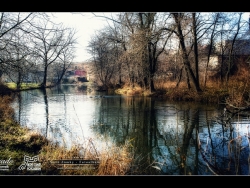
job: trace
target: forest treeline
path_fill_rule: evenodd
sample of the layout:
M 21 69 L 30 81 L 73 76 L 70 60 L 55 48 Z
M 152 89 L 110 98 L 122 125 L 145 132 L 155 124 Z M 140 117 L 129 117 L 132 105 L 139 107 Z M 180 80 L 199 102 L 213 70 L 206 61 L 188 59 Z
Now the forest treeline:
M 110 88 L 127 86 L 132 88 L 139 87 L 150 93 L 163 89 L 167 85 L 175 88 L 181 85 L 197 93 L 204 91 L 208 86 L 209 81 L 216 81 L 219 85 L 228 88 L 228 84 L 233 75 L 247 75 L 250 50 L 249 33 L 249 21 L 243 19 L 243 12 L 203 12 L 183 13 L 161 12 L 120 12 L 122 13 L 101 14 L 89 13 L 97 17 L 101 17 L 107 20 L 106 26 L 95 32 L 89 40 L 88 51 L 92 57 L 90 62 L 94 79 L 104 91 Z M 23 82 L 38 83 L 41 88 L 60 84 L 67 70 L 74 60 L 75 47 L 77 43 L 76 30 L 53 22 L 53 14 L 37 12 L 28 13 L 8 12 L 1 12 L 0 17 L 0 77 L 12 82 L 16 83 L 18 89 Z
M 126 86 L 131 87 L 139 86 L 150 93 L 160 89 L 160 83 L 171 83 L 175 87 L 179 87 L 180 83 L 189 89 L 199 93 L 206 89 L 208 81 L 218 81 L 222 85 L 228 86 L 230 78 L 241 68 L 247 69 L 248 62 L 250 52 L 249 37 L 249 22 L 243 19 L 243 12 L 237 12 L 230 13 L 226 12 L 192 13 L 146 12 L 127 12 L 123 13 L 117 13 L 112 16 L 92 13 L 96 16 L 107 19 L 109 24 L 104 28 L 95 33 L 89 43 L 88 49 L 93 58 L 92 60 L 95 77 L 103 88 Z

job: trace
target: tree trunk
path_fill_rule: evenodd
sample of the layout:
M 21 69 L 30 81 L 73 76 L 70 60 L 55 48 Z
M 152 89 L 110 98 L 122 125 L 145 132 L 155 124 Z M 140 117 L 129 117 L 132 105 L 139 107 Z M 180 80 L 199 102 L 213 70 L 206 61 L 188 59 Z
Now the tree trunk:
M 45 88 L 47 83 L 46 84 L 47 80 L 47 68 L 48 70 L 47 64 L 44 68 L 44 74 L 43 81 L 41 85 L 42 88 Z
M 178 87 L 182 77 L 183 70 L 183 66 L 182 65 L 180 72 L 180 74 L 179 74 L 177 83 L 175 87 L 177 88 Z
M 198 86 L 199 84 L 199 73 L 198 62 L 199 64 L 198 59 L 198 46 L 197 35 L 196 20 L 196 13 L 192 13 L 193 27 L 192 25 L 193 29 L 193 33 L 194 45 L 194 49 L 195 65 L 195 75 L 197 82 L 198 80 Z
M 187 52 L 186 47 L 184 41 L 184 37 L 182 31 L 180 20 L 179 21 L 180 17 L 178 14 L 174 13 L 173 16 L 174 14 L 175 21 L 177 25 L 177 29 L 178 35 L 177 35 L 179 39 L 180 44 L 182 52 L 182 57 L 185 68 L 188 73 L 189 77 L 190 75 L 191 80 L 195 87 L 195 89 L 197 92 L 201 92 L 202 91 L 199 85 L 199 81 L 196 78 L 191 68 L 190 61 L 189 61 Z
M 17 86 L 18 91 L 21 87 L 21 75 L 20 71 L 18 71 L 18 75 Z
M 60 84 L 63 77 L 66 71 L 66 69 L 64 68 L 56 83 L 55 84 L 55 85 L 59 85 Z
M 190 80 L 187 68 L 185 66 L 186 78 L 187 84 L 189 91 L 191 88 Z

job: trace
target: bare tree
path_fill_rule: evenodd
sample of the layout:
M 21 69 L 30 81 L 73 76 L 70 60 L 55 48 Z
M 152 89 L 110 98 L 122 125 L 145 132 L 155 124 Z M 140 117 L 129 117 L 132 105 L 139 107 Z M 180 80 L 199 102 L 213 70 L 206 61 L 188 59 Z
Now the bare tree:
M 33 13 L 24 13 L 16 12 L 18 13 L 6 12 L 1 12 L 0 15 L 0 39 L 1 39 L 12 30 L 15 29 L 21 29 L 21 25 L 25 22 L 30 20 L 27 19 L 31 18 L 32 20 L 32 17 L 31 16 L 35 14 Z
M 242 19 L 242 14 L 244 13 L 224 13 L 220 15 L 220 20 L 218 28 L 219 29 L 221 30 L 217 32 L 221 35 L 217 35 L 221 38 L 218 39 L 219 46 L 218 47 L 219 54 L 220 60 L 219 58 L 220 64 L 220 78 L 222 83 L 224 79 L 224 77 L 227 85 L 232 71 L 232 69 L 235 65 L 234 60 L 235 62 L 234 55 L 239 49 L 240 47 L 238 44 L 238 40 L 242 34 L 242 33 L 244 29 Z
M 147 90 L 151 91 L 155 91 L 154 82 L 154 77 L 155 75 L 157 62 L 160 54 L 164 51 L 167 41 L 172 33 L 161 29 L 162 25 L 158 28 L 158 24 L 166 24 L 166 14 L 150 13 L 122 13 L 116 18 L 110 18 L 103 16 L 101 16 L 116 23 L 121 26 L 123 33 L 118 36 L 114 41 L 121 43 L 123 46 L 124 51 L 123 55 L 124 61 L 127 66 L 127 72 L 131 82 L 133 86 L 135 82 L 140 82 Z
M 217 26 L 220 18 L 221 13 L 214 13 L 216 14 L 212 14 L 212 16 L 211 16 L 213 20 L 212 21 L 213 26 L 212 27 L 211 31 L 208 33 L 211 33 L 209 39 L 208 46 L 207 57 L 207 61 L 205 69 L 204 82 L 204 87 L 206 87 L 207 77 L 208 68 L 210 60 L 211 55 L 214 51 L 215 53 L 215 38 L 217 33 L 216 28 L 217 30 Z
M 185 39 L 182 26 L 182 23 L 184 19 L 184 13 L 170 13 L 172 14 L 176 25 L 176 29 L 174 32 L 177 36 L 179 40 L 182 53 L 182 57 L 184 66 L 186 71 L 187 71 L 188 75 L 189 77 L 190 75 L 191 80 L 195 87 L 195 90 L 198 92 L 202 91 L 199 84 L 199 79 L 198 81 L 191 67 L 191 65 L 190 61 L 188 57 L 188 53 L 187 48 L 185 43 Z M 194 24 L 193 27 L 195 27 Z
M 44 20 L 39 24 L 41 25 L 33 25 L 34 29 L 31 33 L 33 37 L 33 45 L 36 56 L 41 60 L 40 64 L 42 65 L 44 73 L 43 80 L 41 84 L 42 89 L 43 88 L 47 87 L 47 78 L 50 65 L 61 60 L 64 57 L 60 57 L 66 52 L 68 48 L 73 48 L 76 43 L 75 34 L 76 33 L 74 29 L 69 28 L 65 28 L 62 24 L 55 24 L 51 22 L 48 20 Z
M 228 68 L 226 74 L 226 84 L 228 84 L 229 79 L 231 70 L 233 66 L 233 62 L 232 58 L 234 49 L 234 45 L 239 34 L 241 28 L 241 24 L 242 14 L 244 13 L 238 13 L 238 19 L 237 18 L 236 23 L 234 23 L 233 27 L 236 27 L 235 32 L 233 35 L 233 37 L 231 41 L 230 42 L 229 52 L 228 56 L 229 56 L 228 64 Z M 236 17 L 237 15 L 237 14 L 235 15 Z
M 216 52 L 216 44 L 220 42 L 219 37 L 221 33 L 221 45 L 224 53 L 226 52 L 225 39 L 229 36 L 235 40 L 240 33 L 241 25 L 241 21 L 239 16 L 243 13 L 232 13 L 228 15 L 225 13 L 166 13 L 131 12 L 129 13 L 119 13 L 117 17 L 111 17 L 95 15 L 107 19 L 109 24 L 109 32 L 104 35 L 110 39 L 106 39 L 107 43 L 115 45 L 119 51 L 116 55 L 116 63 L 121 62 L 120 67 L 124 66 L 122 70 L 123 76 L 127 77 L 127 82 L 133 87 L 135 83 L 139 83 L 141 87 L 150 91 L 155 91 L 154 80 L 157 74 L 157 67 L 160 62 L 159 59 L 160 55 L 167 52 L 168 48 L 173 48 L 177 52 L 180 48 L 181 56 L 181 62 L 183 66 L 178 66 L 181 71 L 177 85 L 183 76 L 182 71 L 184 71 L 188 88 L 194 87 L 197 92 L 201 92 L 200 81 L 201 70 L 199 70 L 202 65 L 201 59 L 205 56 L 206 60 L 204 68 L 205 72 L 204 77 L 204 86 L 206 86 L 209 63 L 212 55 Z M 232 56 L 234 52 L 234 47 L 235 43 L 231 43 L 231 53 L 228 65 L 226 70 L 227 78 L 232 68 L 233 62 Z M 170 47 L 173 40 L 175 43 L 175 47 Z M 173 55 L 169 53 L 169 59 Z M 122 75 L 120 70 L 119 72 L 120 76 Z M 125 71 L 128 75 L 124 75 Z M 206 50 L 203 49 L 206 45 Z M 114 48 L 113 54 L 115 54 Z
M 62 51 L 61 55 L 59 57 L 59 61 L 55 63 L 54 68 L 55 69 L 51 69 L 56 73 L 57 78 L 55 84 L 53 85 L 57 85 L 60 84 L 63 77 L 66 71 L 70 66 L 71 65 L 74 58 L 74 53 L 73 48 L 66 48 L 66 49 Z
M 89 52 L 92 54 L 94 63 L 94 70 L 98 79 L 100 80 L 102 85 L 102 89 L 107 90 L 110 84 L 111 84 L 111 80 L 114 76 L 115 74 L 115 70 L 117 70 L 116 62 L 117 56 L 117 49 L 112 39 L 110 42 L 110 34 L 102 31 L 101 32 L 95 35 L 89 43 L 88 48 L 89 46 Z
M 31 70 L 34 65 L 35 60 L 33 57 L 33 53 L 28 44 L 29 44 L 29 38 L 26 34 L 19 30 L 13 29 L 13 30 L 9 32 L 12 33 L 12 40 L 7 43 L 10 43 L 6 46 L 4 55 L 6 60 L 7 59 L 8 59 L 8 63 L 1 64 L 5 74 L 8 75 L 9 79 L 10 79 L 17 84 L 17 89 L 21 89 L 21 83 L 25 80 L 26 82 L 29 81 L 30 74 L 29 74 Z
M 13 40 L 16 39 L 16 32 L 23 30 L 24 26 L 26 25 L 33 20 L 36 14 L 37 13 L 30 13 L 10 12 L 1 12 L 0 15 L 0 79 L 2 75 L 7 70 L 6 67 L 10 67 L 10 63 L 13 63 L 13 56 L 14 50 L 12 53 L 8 50 L 13 49 L 17 50 L 18 47 L 19 49 L 19 46 L 15 44 Z

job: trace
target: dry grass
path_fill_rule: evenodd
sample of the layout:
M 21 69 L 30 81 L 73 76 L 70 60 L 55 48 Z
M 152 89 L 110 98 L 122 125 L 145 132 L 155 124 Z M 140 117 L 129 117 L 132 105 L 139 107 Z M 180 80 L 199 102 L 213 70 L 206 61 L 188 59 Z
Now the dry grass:
M 155 89 L 158 90 L 165 90 L 171 88 L 175 88 L 176 86 L 176 81 L 169 81 L 161 80 L 157 80 L 155 83 Z M 179 87 L 182 88 L 186 87 L 186 84 L 184 82 L 180 82 Z
M 101 151 L 97 151 L 95 146 L 91 139 L 87 140 L 85 145 L 75 145 L 69 149 L 50 142 L 45 138 L 39 134 L 16 126 L 15 125 L 16 129 L 10 127 L 12 126 L 8 124 L 9 130 L 2 135 L 1 136 L 0 143 L 5 145 L 0 148 L 0 153 L 3 158 L 8 158 L 11 156 L 14 161 L 15 161 L 15 165 L 11 167 L 10 171 L 4 174 L 21 175 L 37 174 L 48 175 L 97 175 L 95 176 L 104 175 L 125 175 L 130 166 L 132 160 L 132 156 L 128 150 L 130 145 L 119 146 L 109 146 L 105 145 Z M 33 172 L 31 171 L 20 171 L 16 170 L 19 165 L 23 162 L 23 155 L 33 156 L 38 155 L 39 157 L 39 161 L 42 165 L 42 170 Z M 89 160 L 94 160 L 98 162 L 96 164 L 72 165 L 68 164 L 62 165 L 54 164 L 52 160 L 65 160 L 68 159 L 72 160 L 76 159 Z
M 84 146 L 75 144 L 72 148 L 68 150 L 64 147 L 59 146 L 54 144 L 49 144 L 44 146 L 41 151 L 39 155 L 42 161 L 42 165 L 43 173 L 48 174 L 71 175 L 93 175 L 97 176 L 104 175 L 125 175 L 129 169 L 131 163 L 133 159 L 131 154 L 128 152 L 129 146 L 128 144 L 119 147 L 117 146 L 109 146 L 103 142 L 104 146 L 101 150 L 102 151 L 98 151 L 95 145 L 91 139 L 87 139 Z M 64 165 L 59 166 L 56 164 L 51 163 L 51 161 L 56 160 L 61 160 L 69 159 L 96 160 L 99 164 L 81 165 Z
M 230 96 L 226 98 L 226 103 L 237 108 L 246 107 L 244 106 L 249 106 L 248 101 L 249 99 L 248 98 L 249 96 L 243 92 L 242 91 L 232 90 L 231 94 Z
M 198 93 L 192 88 L 188 90 L 186 82 L 180 82 L 178 87 L 176 87 L 176 81 L 171 81 L 157 80 L 155 83 L 155 87 L 156 91 L 153 93 L 146 91 L 142 88 L 137 85 L 133 88 L 127 85 L 120 89 L 116 89 L 116 93 L 121 94 L 128 96 L 151 96 L 176 101 L 190 101 L 210 103 L 225 103 L 229 96 L 231 101 L 234 97 L 237 102 L 245 100 L 249 97 L 248 91 L 250 90 L 250 86 L 248 86 L 248 79 L 249 77 L 248 72 L 244 69 L 241 73 L 230 77 L 229 83 L 222 82 L 218 79 L 213 79 L 207 80 L 206 87 L 203 86 L 203 82 L 200 83 L 201 85 L 202 92 Z
M 138 85 L 136 85 L 133 88 L 126 84 L 120 89 L 117 89 L 116 92 L 117 93 L 129 96 L 151 96 L 160 98 L 164 98 L 169 100 L 182 101 L 190 101 L 212 103 L 225 103 L 227 98 L 231 95 L 231 101 L 233 97 L 239 98 L 236 100 L 241 100 L 239 95 L 243 94 L 243 99 L 245 99 L 247 94 L 249 97 L 249 93 L 245 92 L 250 90 L 250 87 L 248 83 L 250 77 L 249 70 L 249 66 L 244 62 L 238 62 L 236 71 L 231 75 L 227 84 L 225 79 L 221 81 L 218 74 L 209 76 L 206 82 L 206 86 L 204 86 L 203 73 L 200 73 L 200 87 L 203 92 L 197 93 L 194 88 L 191 82 L 192 89 L 188 89 L 186 81 L 182 80 L 176 88 L 177 80 L 163 79 L 159 78 L 154 80 L 154 84 L 156 91 L 152 93 L 146 91 Z
M 12 118 L 13 114 L 14 114 L 14 110 L 10 107 L 10 103 L 12 102 L 12 98 L 9 96 L 0 96 L 0 120 Z
M 128 96 L 146 96 L 150 95 L 150 92 L 146 90 L 145 90 L 139 86 L 137 85 L 134 87 L 132 87 L 127 85 L 123 87 L 124 88 L 118 89 L 116 91 L 116 93 L 121 94 Z
M 223 101 L 228 94 L 227 90 L 220 87 L 219 86 L 218 82 L 216 82 L 208 81 L 207 84 L 206 88 L 201 87 L 201 88 L 203 92 L 197 93 L 193 88 L 189 89 L 188 90 L 187 86 L 185 82 L 180 82 L 178 87 L 176 87 L 176 82 L 170 81 L 168 81 L 163 84 L 161 84 L 161 88 L 160 90 L 156 83 L 156 87 L 157 91 L 154 96 L 163 98 L 174 101 L 190 101 L 210 103 L 219 103 Z
M 100 164 L 98 170 L 97 175 L 126 175 L 126 174 L 129 170 L 132 162 L 133 160 L 133 156 L 129 151 L 130 144 L 128 143 L 125 144 L 125 145 L 118 147 L 119 146 L 114 146 L 106 147 L 100 154 Z
M 48 175 L 52 174 L 57 175 L 92 175 L 96 174 L 96 169 L 86 166 L 81 166 L 79 167 L 75 165 L 69 165 L 71 164 L 63 165 L 58 165 L 51 162 L 54 160 L 64 160 L 68 159 L 72 160 L 81 158 L 81 160 L 85 156 L 82 156 L 80 152 L 82 149 L 82 147 L 77 145 L 68 150 L 66 148 L 58 146 L 58 145 L 49 143 L 51 144 L 43 146 L 42 150 L 40 152 L 39 156 L 41 160 L 42 164 L 42 169 L 44 173 Z M 96 160 L 96 158 L 92 158 L 92 160 Z M 85 159 L 91 159 L 89 158 L 84 158 Z

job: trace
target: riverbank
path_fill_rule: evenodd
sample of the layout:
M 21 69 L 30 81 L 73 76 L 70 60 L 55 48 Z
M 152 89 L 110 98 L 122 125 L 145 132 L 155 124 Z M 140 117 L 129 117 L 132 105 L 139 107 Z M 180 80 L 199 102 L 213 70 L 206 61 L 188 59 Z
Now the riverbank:
M 8 87 L 7 86 L 0 83 L 0 96 L 9 95 L 11 95 L 14 91 L 14 90 Z
M 84 146 L 76 145 L 69 149 L 54 143 L 37 133 L 25 127 L 21 126 L 18 122 L 14 121 L 14 111 L 10 104 L 14 97 L 10 95 L 0 96 L 0 160 L 1 162 L 0 175 L 125 175 L 129 170 L 133 157 L 131 152 L 129 151 L 130 147 L 129 143 L 121 147 L 104 147 L 101 152 L 96 149 L 94 141 L 90 139 L 86 140 L 86 145 Z M 62 165 L 58 165 L 57 163 L 53 163 L 54 160 L 62 160 L 60 159 L 75 160 L 80 158 L 83 162 L 89 160 L 96 161 L 95 164 L 77 166 L 68 164 Z M 83 156 L 81 151 L 85 151 Z M 28 164 L 32 166 L 32 168 L 28 166 Z M 37 168 L 33 168 L 35 164 Z M 105 139 L 103 143 L 105 144 Z
M 0 129 L 1 133 L 0 141 L 1 145 L 0 152 L 1 156 L 0 160 L 5 161 L 9 160 L 13 161 L 13 164 L 8 165 L 9 169 L 8 171 L 0 171 L 0 175 L 27 175 L 31 174 L 48 175 L 129 175 L 134 175 L 132 174 L 140 175 L 144 173 L 138 171 L 136 172 L 131 170 L 131 166 L 135 164 L 132 151 L 129 144 L 119 147 L 104 147 L 103 151 L 96 151 L 95 145 L 94 141 L 86 140 L 87 147 L 79 146 L 75 146 L 68 150 L 64 148 L 52 143 L 48 140 L 37 133 L 33 132 L 25 127 L 21 127 L 18 123 L 13 120 L 10 104 L 12 98 L 5 95 L 1 99 L 1 109 L 3 109 L 0 113 L 2 117 L 0 122 L 1 126 Z M 210 88 L 204 90 L 202 94 L 198 94 L 182 87 L 176 88 L 170 88 L 167 90 L 159 90 L 150 97 L 164 98 L 170 100 L 200 101 L 207 102 L 216 101 L 221 103 L 232 91 L 235 97 L 237 97 L 235 90 L 239 92 L 247 88 L 240 83 L 226 90 L 222 88 Z M 51 161 L 61 159 L 75 159 L 75 157 L 91 160 L 98 160 L 98 165 L 96 165 L 86 169 L 86 167 L 79 169 L 61 169 L 55 164 L 51 163 Z M 41 164 L 41 170 L 36 171 L 22 170 L 17 170 L 24 162 L 24 155 L 31 157 L 39 156 L 39 161 Z M 125 93 L 131 95 L 141 95 L 144 91 L 140 88 L 133 88 L 131 93 Z M 80 149 L 81 150 L 89 151 L 88 157 L 81 155 Z M 221 100 L 217 99 L 221 96 Z
M 123 87 L 125 88 L 115 90 L 115 93 L 124 95 L 129 96 L 142 96 L 159 98 L 167 100 L 176 101 L 183 101 L 187 102 L 189 101 L 207 103 L 223 103 L 228 96 L 230 95 L 229 91 L 222 89 L 216 89 L 210 88 L 205 90 L 201 93 L 198 93 L 192 90 L 190 90 L 186 88 L 169 88 L 165 90 L 158 90 L 154 92 L 151 93 L 147 91 L 143 91 L 142 89 L 137 87 L 133 88 L 129 87 Z
M 224 104 L 228 98 L 233 98 L 236 100 L 248 100 L 248 91 L 250 90 L 250 86 L 248 86 L 247 81 L 242 80 L 242 81 L 237 80 L 233 80 L 227 85 L 223 85 L 219 83 L 212 83 L 214 82 L 207 83 L 207 87 L 201 87 L 203 92 L 197 92 L 192 89 L 188 89 L 184 83 L 180 83 L 180 84 L 177 88 L 174 83 L 170 82 L 164 84 L 156 87 L 156 91 L 152 92 L 145 90 L 138 86 L 133 87 L 125 86 L 121 88 L 115 90 L 115 93 L 128 96 L 143 96 L 161 98 L 166 100 L 177 101 L 185 101 L 183 102 L 191 101 L 196 102 L 209 103 Z
M 160 98 L 167 100 L 176 101 L 189 101 L 207 103 L 224 103 L 227 97 L 228 98 L 236 93 L 245 93 L 250 87 L 245 87 L 245 82 L 238 82 L 234 81 L 230 82 L 228 86 L 216 84 L 211 82 L 207 84 L 207 87 L 201 87 L 203 92 L 197 92 L 192 89 L 187 88 L 184 83 L 180 83 L 179 87 L 175 87 L 175 84 L 171 82 L 156 86 L 156 90 L 154 92 L 150 92 L 138 86 L 131 87 L 126 85 L 121 88 L 116 88 L 108 89 L 107 93 L 112 93 L 129 96 L 142 96 Z M 23 84 L 21 89 L 17 90 L 15 85 L 10 83 L 10 84 L 0 86 L 0 95 L 10 95 L 11 93 L 18 92 L 23 90 L 40 89 L 39 85 L 29 84 Z M 87 86 L 88 91 L 98 91 L 98 87 L 95 83 L 89 82 L 82 82 L 84 83 L 70 84 L 61 84 L 65 85 Z

